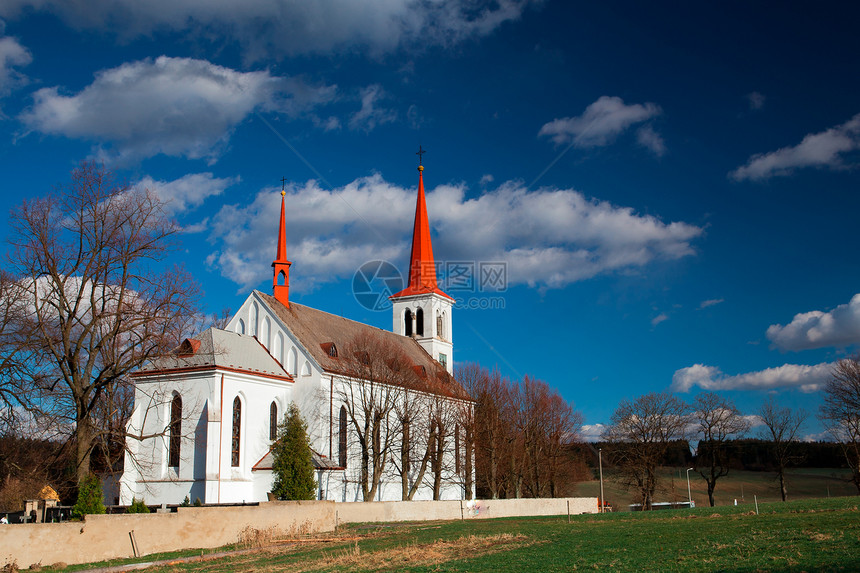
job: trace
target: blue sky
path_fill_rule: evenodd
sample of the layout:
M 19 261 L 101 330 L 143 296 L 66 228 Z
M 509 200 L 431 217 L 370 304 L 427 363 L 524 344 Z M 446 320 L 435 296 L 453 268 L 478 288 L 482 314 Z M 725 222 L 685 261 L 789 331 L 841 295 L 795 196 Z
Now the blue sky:
M 855 352 L 860 341 L 860 266 L 856 265 L 860 132 L 856 24 L 860 7 L 852 3 L 678 3 L 437 0 L 320 1 L 248 0 L 243 2 L 6 0 L 0 4 L 0 208 L 5 212 L 26 197 L 46 195 L 83 159 L 97 158 L 131 184 L 155 190 L 172 201 L 170 209 L 185 228 L 180 259 L 200 280 L 209 312 L 238 307 L 250 288 L 270 289 L 281 177 L 285 177 L 292 300 L 389 329 L 390 311 L 368 311 L 352 295 L 353 275 L 367 261 L 388 260 L 405 272 L 417 180 L 415 150 L 423 144 L 427 198 L 437 261 L 452 263 L 505 263 L 507 283 L 503 292 L 461 291 L 459 297 L 480 308 L 459 308 L 454 315 L 455 362 L 476 361 L 516 378 L 530 373 L 556 387 L 585 414 L 588 434 L 597 432 L 621 399 L 669 389 L 688 401 L 701 389 L 718 390 L 751 414 L 772 393 L 783 404 L 816 412 L 830 363 Z M 806 434 L 822 432 L 813 418 Z

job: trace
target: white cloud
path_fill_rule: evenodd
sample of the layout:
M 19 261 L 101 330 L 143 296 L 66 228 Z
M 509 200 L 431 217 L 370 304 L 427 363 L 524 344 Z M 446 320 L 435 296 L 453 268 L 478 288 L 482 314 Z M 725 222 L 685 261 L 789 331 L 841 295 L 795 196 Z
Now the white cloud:
M 361 49 L 379 55 L 404 47 L 422 48 L 431 45 L 452 45 L 469 38 L 488 35 L 505 22 L 517 20 L 530 4 L 539 4 L 541 0 L 499 0 L 491 4 L 465 0 L 435 0 L 431 2 L 412 0 L 367 0 L 361 3 L 350 0 L 246 0 L 242 2 L 193 0 L 7 0 L 0 4 L 0 17 L 15 17 L 32 9 L 54 13 L 75 28 L 99 30 L 118 35 L 124 41 L 158 32 L 176 32 L 208 40 L 215 36 L 236 40 L 243 48 L 247 59 Z
M 226 188 L 239 182 L 239 177 L 227 178 L 215 178 L 211 172 L 204 173 L 188 174 L 179 179 L 168 181 L 155 180 L 148 176 L 144 178 L 134 185 L 135 188 L 153 192 L 166 202 L 166 211 L 168 215 L 177 215 L 200 206 L 207 198 L 220 195 Z
M 15 68 L 26 66 L 32 61 L 32 54 L 12 37 L 0 37 L 0 98 L 8 96 L 13 90 L 27 83 L 28 79 Z M 3 117 L 2 112 L 0 112 L 0 117 Z M 2 29 L 0 29 L 0 34 L 2 34 Z
M 239 72 L 201 60 L 161 56 L 155 60 L 142 60 L 99 72 L 93 83 L 74 95 L 63 95 L 58 87 L 43 88 L 34 93 L 34 104 L 20 115 L 20 119 L 30 130 L 72 138 L 91 139 L 104 143 L 101 151 L 105 159 L 140 159 L 160 154 L 215 160 L 226 145 L 234 128 L 256 110 L 279 112 L 289 117 L 296 117 L 332 100 L 337 89 L 333 86 L 310 86 L 297 79 L 272 76 L 268 71 Z
M 590 425 L 583 425 L 580 432 L 581 437 L 584 442 L 596 442 L 601 441 L 604 432 L 607 426 L 603 424 L 592 424 Z
M 360 95 L 361 105 L 361 109 L 351 116 L 349 123 L 350 129 L 357 130 L 362 130 L 368 132 L 380 125 L 392 122 L 397 118 L 396 112 L 392 110 L 380 107 L 380 102 L 388 97 L 380 85 L 375 84 L 362 89 Z
M 856 294 L 851 299 L 849 303 L 840 305 L 828 312 L 820 311 L 813 311 L 796 314 L 791 322 L 784 326 L 779 324 L 771 325 L 767 330 L 767 337 L 777 349 L 795 351 L 833 346 L 842 347 L 860 344 L 860 294 Z
M 766 98 L 763 94 L 754 91 L 746 95 L 749 104 L 750 110 L 759 110 L 763 108 L 766 100 Z
M 673 376 L 672 390 L 678 392 L 689 392 L 694 385 L 704 390 L 769 390 L 779 388 L 796 388 L 805 393 L 817 392 L 831 376 L 833 364 L 821 363 L 816 365 L 807 365 L 785 364 L 781 366 L 753 372 L 730 376 L 725 374 L 717 367 L 698 364 L 677 370 Z
M 602 96 L 587 107 L 581 116 L 556 119 L 542 126 L 538 135 L 550 137 L 557 145 L 569 143 L 575 147 L 584 148 L 604 146 L 613 142 L 617 136 L 632 126 L 655 117 L 661 113 L 660 107 L 652 103 L 626 105 L 620 97 Z M 666 150 L 662 138 L 650 128 L 639 135 L 639 142 L 659 155 Z
M 662 313 L 652 319 L 651 322 L 652 326 L 656 327 L 660 323 L 669 319 L 669 317 L 666 313 Z
M 721 299 L 709 299 L 701 302 L 698 308 L 700 310 L 723 303 L 725 299 L 719 298 Z
M 656 132 L 651 125 L 645 125 L 637 130 L 637 140 L 640 145 L 653 152 L 658 157 L 662 157 L 666 152 L 666 148 L 665 143 L 661 135 Z
M 773 152 L 753 155 L 746 164 L 731 172 L 729 176 L 736 181 L 749 180 L 763 180 L 776 176 L 790 175 L 797 169 L 807 167 L 829 168 L 836 169 L 844 167 L 843 154 L 860 149 L 860 113 L 845 123 L 818 133 L 806 135 L 800 143 L 795 146 L 782 148 Z
M 437 261 L 506 261 L 509 285 L 524 284 L 539 288 L 557 288 L 604 273 L 634 271 L 657 260 L 670 260 L 695 254 L 691 242 L 703 233 L 701 228 L 681 222 L 665 223 L 652 216 L 636 214 L 632 209 L 587 199 L 575 190 L 540 189 L 529 193 L 520 182 L 508 182 L 475 198 L 467 198 L 464 186 L 441 185 L 428 192 L 427 199 Z M 391 185 L 377 173 L 332 191 L 322 190 L 315 181 L 288 186 L 287 203 L 288 252 L 295 272 L 306 285 L 351 276 L 364 261 L 382 259 L 403 264 L 407 256 L 414 212 L 415 190 Z M 268 278 L 270 260 L 274 257 L 279 193 L 265 189 L 247 206 L 226 206 L 214 219 L 212 238 L 220 247 L 210 260 L 226 276 L 248 289 Z

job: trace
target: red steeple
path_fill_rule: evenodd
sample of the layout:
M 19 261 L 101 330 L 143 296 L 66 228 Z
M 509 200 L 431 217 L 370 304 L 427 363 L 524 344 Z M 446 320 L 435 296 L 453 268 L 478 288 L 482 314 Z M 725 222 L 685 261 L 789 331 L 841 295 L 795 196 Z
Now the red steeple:
M 276 257 L 272 264 L 273 270 L 273 296 L 277 300 L 289 308 L 289 268 L 292 263 L 286 259 L 285 212 L 285 191 L 281 190 L 282 200 L 277 248 Z
M 412 245 L 410 257 L 409 284 L 405 289 L 395 294 L 391 298 L 395 298 L 432 293 L 436 293 L 451 299 L 451 297 L 438 288 L 435 264 L 432 248 L 431 236 L 426 205 L 423 181 L 423 165 L 418 166 L 419 175 L 418 194 L 415 213 Z

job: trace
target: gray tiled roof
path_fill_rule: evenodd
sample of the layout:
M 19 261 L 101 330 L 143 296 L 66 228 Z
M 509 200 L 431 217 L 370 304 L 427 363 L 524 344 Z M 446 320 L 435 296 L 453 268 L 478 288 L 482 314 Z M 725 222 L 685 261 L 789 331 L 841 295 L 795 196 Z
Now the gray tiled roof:
M 347 349 L 353 340 L 376 336 L 397 347 L 410 362 L 413 368 L 422 369 L 425 375 L 413 381 L 420 386 L 417 389 L 434 394 L 440 394 L 462 399 L 471 399 L 464 388 L 435 360 L 414 339 L 331 314 L 293 302 L 287 307 L 270 295 L 257 291 L 260 297 L 299 340 L 320 366 L 327 372 L 337 374 L 346 374 L 344 356 L 331 357 L 328 350 L 333 342 L 340 352 Z
M 283 368 L 254 337 L 214 328 L 210 328 L 194 338 L 187 339 L 169 355 L 155 359 L 141 368 L 136 374 L 141 375 L 157 372 L 181 369 L 222 368 L 250 373 L 291 379 L 289 375 Z
M 315 469 L 330 470 L 343 469 L 331 459 L 312 450 L 312 461 Z M 273 453 L 271 447 L 268 452 L 252 467 L 252 471 L 269 470 L 273 469 Z

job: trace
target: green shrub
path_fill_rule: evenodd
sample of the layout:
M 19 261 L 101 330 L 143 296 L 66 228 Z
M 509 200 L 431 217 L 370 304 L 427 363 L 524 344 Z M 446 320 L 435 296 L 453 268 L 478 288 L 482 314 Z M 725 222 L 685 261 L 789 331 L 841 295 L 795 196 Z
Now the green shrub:
M 73 508 L 72 513 L 73 517 L 82 518 L 86 515 L 95 514 L 105 514 L 105 507 L 103 501 L 103 496 L 100 479 L 96 476 L 90 473 L 79 485 L 77 500 Z
M 180 507 L 190 507 L 191 505 L 190 498 L 187 494 L 184 499 L 180 505 Z
M 126 513 L 151 513 L 148 507 L 145 503 L 143 499 L 139 500 L 133 498 L 131 505 L 127 508 Z
M 279 427 L 277 442 L 273 445 L 273 466 L 274 482 L 271 490 L 277 498 L 283 500 L 313 500 L 316 496 L 316 485 L 311 450 L 307 434 L 307 427 L 295 403 L 291 403 L 284 420 Z
M 199 497 L 196 497 L 193 505 L 195 506 L 193 507 L 202 507 L 203 505 Z

